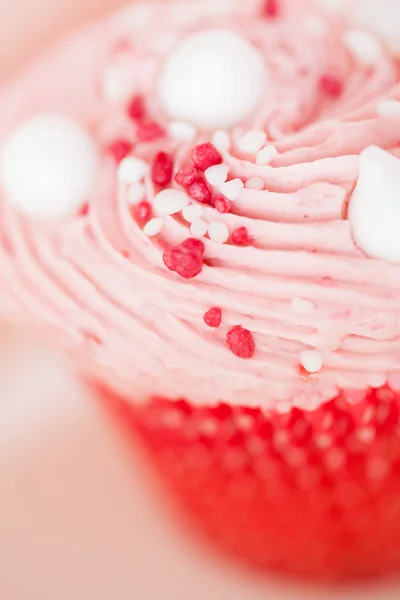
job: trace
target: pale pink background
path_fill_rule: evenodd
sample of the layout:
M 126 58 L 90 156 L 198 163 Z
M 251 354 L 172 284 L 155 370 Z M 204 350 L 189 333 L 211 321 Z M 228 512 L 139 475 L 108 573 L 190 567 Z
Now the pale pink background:
M 212 555 L 210 549 L 200 546 L 176 524 L 171 508 L 153 480 L 150 467 L 137 449 L 130 447 L 88 394 L 77 385 L 69 368 L 52 348 L 33 338 L 0 326 L 0 599 L 5 600 L 199 600 L 214 598 L 218 600 L 323 600 L 337 598 L 341 600 L 381 600 L 398 597 L 395 584 L 356 590 L 313 590 L 247 577 Z M 0 0 L 0 81 L 10 74 L 42 45 L 77 23 L 125 2 L 121 0 Z M 384 2 L 400 4 L 400 0 L 379 0 L 380 14 Z M 362 0 L 365 6 L 373 0 Z M 339 0 L 324 0 L 332 4 Z

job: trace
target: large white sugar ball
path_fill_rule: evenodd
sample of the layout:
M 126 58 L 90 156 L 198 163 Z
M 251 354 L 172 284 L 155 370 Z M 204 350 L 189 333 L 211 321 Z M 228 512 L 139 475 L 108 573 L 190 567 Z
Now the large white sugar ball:
M 369 257 L 400 264 L 400 160 L 382 149 L 371 145 L 360 154 L 360 164 L 358 182 L 350 200 L 348 217 L 350 222 L 354 239 L 359 248 Z
M 74 121 L 62 115 L 54 114 L 40 114 L 23 123 L 13 134 L 3 149 L 1 160 L 1 181 L 8 202 L 28 216 L 44 219 L 58 218 L 75 214 L 88 197 L 93 185 L 98 165 L 98 154 L 95 144 L 89 135 Z
M 244 38 L 230 30 L 215 29 L 202 31 L 187 38 L 166 61 L 160 82 L 160 93 L 163 106 L 170 117 L 176 120 L 185 121 L 206 129 L 214 129 L 231 127 L 246 119 L 260 102 L 266 87 L 266 67 L 260 52 Z

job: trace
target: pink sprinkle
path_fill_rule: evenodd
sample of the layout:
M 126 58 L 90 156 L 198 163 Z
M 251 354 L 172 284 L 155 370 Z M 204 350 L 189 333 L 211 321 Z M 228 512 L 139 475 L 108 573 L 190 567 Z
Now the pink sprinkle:
M 273 18 L 279 17 L 280 15 L 281 10 L 280 1 L 278 0 L 265 0 L 264 6 L 263 13 L 266 17 Z
M 145 115 L 145 109 L 144 100 L 142 96 L 136 94 L 131 100 L 128 105 L 127 109 L 127 113 L 129 117 L 133 120 L 138 121 L 142 119 Z
M 210 204 L 212 200 L 212 196 L 211 191 L 208 185 L 205 180 L 198 176 L 192 183 L 189 188 L 189 194 L 192 198 L 201 203 L 206 204 Z
M 338 98 L 342 94 L 343 90 L 343 82 L 337 77 L 331 74 L 325 74 L 320 78 L 319 85 L 322 92 L 329 96 L 333 98 Z
M 78 216 L 83 217 L 88 215 L 89 211 L 89 204 L 87 203 L 85 203 L 81 208 L 78 213 Z
M 208 326 L 212 328 L 216 328 L 220 327 L 222 320 L 222 310 L 218 307 L 213 307 L 205 313 L 203 317 L 204 321 Z
M 173 168 L 173 161 L 172 157 L 168 154 L 164 152 L 159 152 L 154 158 L 151 170 L 151 177 L 154 184 L 163 187 L 167 186 L 171 182 L 172 178 Z
M 158 123 L 154 122 L 150 122 L 145 124 L 139 124 L 137 130 L 137 137 L 140 142 L 148 142 L 153 141 L 166 135 L 165 131 Z
M 143 224 L 147 222 L 150 218 L 152 213 L 152 208 L 151 204 L 147 201 L 143 201 L 133 207 L 134 217 L 139 224 Z
M 204 261 L 204 253 L 205 247 L 202 241 L 194 238 L 189 238 L 177 246 L 166 249 L 163 254 L 163 260 L 166 267 L 171 271 L 175 272 L 184 279 L 190 279 L 198 275 L 202 269 Z
M 132 143 L 128 141 L 123 139 L 112 141 L 107 148 L 107 152 L 113 157 L 118 165 L 131 151 L 133 147 Z
M 199 169 L 200 171 L 204 171 L 210 167 L 216 165 L 221 164 L 223 159 L 221 155 L 212 143 L 207 143 L 196 146 L 192 151 L 192 157 L 195 167 Z
M 249 245 L 252 241 L 252 239 L 249 235 L 247 230 L 246 227 L 241 227 L 233 231 L 231 235 L 231 239 L 234 244 L 238 246 L 245 246 Z
M 231 201 L 225 197 L 221 195 L 214 197 L 214 205 L 217 211 L 222 214 L 229 213 L 231 209 L 232 205 Z
M 185 167 L 178 172 L 175 176 L 175 181 L 180 185 L 184 187 L 189 187 L 195 180 L 197 176 L 197 170 L 193 167 Z
M 227 333 L 226 337 L 226 341 L 228 346 L 232 353 L 241 358 L 245 359 L 249 359 L 253 357 L 255 352 L 255 344 L 254 339 L 250 331 L 246 329 L 241 326 L 235 326 Z

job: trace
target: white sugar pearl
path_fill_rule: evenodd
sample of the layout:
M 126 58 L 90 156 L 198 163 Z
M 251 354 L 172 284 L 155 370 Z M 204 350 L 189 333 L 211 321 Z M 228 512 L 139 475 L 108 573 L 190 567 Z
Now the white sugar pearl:
M 239 150 L 244 153 L 254 154 L 258 151 L 263 147 L 264 147 L 267 141 L 267 136 L 265 132 L 261 130 L 250 130 L 247 134 L 240 138 L 237 144 Z
M 190 230 L 191 236 L 196 238 L 200 238 L 207 234 L 208 226 L 207 222 L 201 219 L 199 219 L 194 221 L 191 225 Z
M 129 204 L 136 204 L 144 200 L 146 193 L 145 187 L 143 184 L 137 183 L 132 185 L 131 185 L 128 191 L 128 200 Z
M 392 99 L 387 99 L 389 100 L 384 100 L 379 103 L 377 109 L 378 114 L 382 116 L 396 115 L 400 115 L 400 101 Z
M 371 66 L 379 64 L 383 57 L 383 49 L 381 44 L 377 38 L 368 32 L 360 30 L 352 29 L 344 33 L 344 42 L 349 49 L 358 60 L 361 63 L 365 65 Z
M 232 201 L 236 200 L 244 188 L 244 183 L 240 179 L 236 178 L 236 179 L 232 180 L 221 185 L 219 189 L 222 194 L 228 199 Z
M 170 188 L 160 191 L 155 197 L 153 203 L 154 209 L 157 214 L 161 216 L 164 215 L 171 215 L 182 211 L 189 203 L 189 198 L 182 190 Z
M 159 235 L 162 230 L 164 223 L 162 218 L 153 218 L 144 226 L 143 230 L 144 234 L 148 236 L 149 237 L 155 237 L 155 236 Z
M 203 209 L 200 205 L 196 204 L 192 204 L 183 209 L 182 214 L 183 217 L 187 222 L 192 223 L 197 220 L 201 219 L 201 218 L 203 214 Z
M 118 179 L 120 183 L 127 184 L 138 183 L 144 179 L 147 174 L 148 170 L 148 164 L 144 161 L 140 159 L 130 156 L 123 159 L 120 163 L 118 167 Z
M 395 263 L 400 263 L 400 160 L 389 153 L 375 146 L 370 146 L 361 153 L 359 161 L 359 175 L 357 184 L 350 200 L 348 216 L 350 223 L 354 240 L 360 249 L 369 257 Z
M 213 186 L 219 186 L 226 182 L 228 176 L 229 170 L 229 166 L 222 164 L 218 165 L 215 165 L 208 168 L 205 172 L 205 178 L 208 183 Z
M 46 219 L 58 218 L 75 214 L 79 208 L 87 199 L 93 186 L 98 166 L 98 154 L 94 141 L 76 122 L 63 115 L 51 114 L 41 114 L 23 123 L 14 133 L 4 148 L 1 159 L 1 177 L 6 197 L 9 203 L 29 216 Z
M 252 177 L 247 180 L 245 184 L 246 189 L 249 189 L 256 190 L 260 191 L 264 189 L 264 180 L 260 177 Z
M 169 124 L 168 128 L 168 132 L 170 136 L 176 139 L 181 140 L 189 140 L 193 139 L 196 135 L 197 131 L 195 127 L 191 124 L 179 121 L 174 121 Z
M 267 165 L 271 163 L 278 155 L 278 151 L 274 145 L 268 145 L 258 152 L 257 151 L 256 162 L 259 165 Z
M 221 152 L 224 153 L 229 151 L 231 144 L 230 139 L 227 133 L 223 131 L 219 131 L 215 132 L 212 138 L 212 142 L 215 147 Z
M 323 365 L 323 359 L 322 355 L 319 351 L 313 350 L 308 350 L 301 353 L 300 357 L 300 361 L 305 370 L 310 373 L 316 373 L 320 371 Z
M 246 119 L 260 102 L 266 86 L 266 66 L 260 52 L 244 38 L 232 31 L 221 29 L 200 31 L 188 37 L 167 60 L 160 81 L 160 95 L 164 108 L 171 118 L 186 121 L 207 129 L 231 127 Z
M 291 304 L 292 310 L 298 314 L 309 314 L 313 312 L 314 308 L 314 304 L 310 301 L 300 298 L 294 298 Z
M 211 221 L 208 226 L 208 234 L 210 239 L 215 242 L 224 244 L 229 238 L 229 232 L 228 227 L 224 223 L 217 221 Z

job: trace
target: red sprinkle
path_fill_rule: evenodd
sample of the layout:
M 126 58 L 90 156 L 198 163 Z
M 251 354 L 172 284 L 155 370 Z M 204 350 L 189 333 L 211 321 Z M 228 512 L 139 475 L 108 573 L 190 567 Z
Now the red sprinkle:
M 281 12 L 280 0 L 265 0 L 263 12 L 264 16 L 271 18 L 275 18 L 280 16 Z
M 249 359 L 253 357 L 255 352 L 255 344 L 254 339 L 251 332 L 239 325 L 234 327 L 227 333 L 226 337 L 226 341 L 228 346 L 232 353 L 241 358 L 245 359 Z
M 184 187 L 189 187 L 195 180 L 197 176 L 197 170 L 193 167 L 185 167 L 178 172 L 175 176 L 175 181 L 180 185 Z
M 80 209 L 78 213 L 78 216 L 83 217 L 88 215 L 89 211 L 89 204 L 87 203 L 85 203 Z
M 145 224 L 150 219 L 152 212 L 152 208 L 151 204 L 147 201 L 143 201 L 133 207 L 133 211 L 134 217 L 139 224 Z
M 192 198 L 201 203 L 206 204 L 210 204 L 212 200 L 212 194 L 210 189 L 208 185 L 205 180 L 198 176 L 192 183 L 189 188 L 189 194 Z
M 232 206 L 232 202 L 228 199 L 225 197 L 221 195 L 215 197 L 213 201 L 215 207 L 218 212 L 224 214 L 230 212 Z
M 107 148 L 107 152 L 111 155 L 118 164 L 130 153 L 133 147 L 132 143 L 128 141 L 123 139 L 119 139 L 109 144 Z
M 184 279 L 189 279 L 198 275 L 202 270 L 204 259 L 204 252 L 205 248 L 203 242 L 194 238 L 189 238 L 177 246 L 166 249 L 163 254 L 163 260 L 166 267 L 171 271 L 175 272 Z
M 231 235 L 231 239 L 234 244 L 238 246 L 245 246 L 249 245 L 252 241 L 252 239 L 249 235 L 247 230 L 246 227 L 241 227 L 233 231 Z
M 173 167 L 173 161 L 172 157 L 168 154 L 164 152 L 159 152 L 154 158 L 152 165 L 151 172 L 152 181 L 156 185 L 164 187 L 168 185 L 172 181 Z
M 165 131 L 158 123 L 154 122 L 149 122 L 147 123 L 139 124 L 137 128 L 137 137 L 140 142 L 146 142 L 153 141 L 160 138 L 164 137 L 166 135 Z
M 221 164 L 223 159 L 218 151 L 215 146 L 210 143 L 206 143 L 196 146 L 192 151 L 192 157 L 194 164 L 199 170 L 204 171 L 210 167 L 216 165 Z
M 334 98 L 338 98 L 342 94 L 343 90 L 343 82 L 337 77 L 331 74 L 325 74 L 320 78 L 319 85 L 320 88 L 323 93 Z
M 127 109 L 127 113 L 129 117 L 133 120 L 138 121 L 142 119 L 145 115 L 145 106 L 143 97 L 139 95 L 135 95 L 131 100 L 128 105 Z
M 222 320 L 222 312 L 220 308 L 218 307 L 213 307 L 205 313 L 203 317 L 204 321 L 209 327 L 216 328 L 220 327 Z

